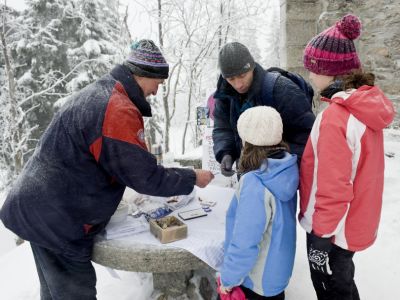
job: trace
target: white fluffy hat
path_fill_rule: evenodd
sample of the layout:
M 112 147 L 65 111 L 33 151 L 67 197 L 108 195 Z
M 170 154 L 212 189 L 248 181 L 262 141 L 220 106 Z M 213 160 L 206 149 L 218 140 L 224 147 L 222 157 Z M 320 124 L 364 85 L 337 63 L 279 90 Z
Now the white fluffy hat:
M 251 108 L 244 111 L 240 116 L 237 123 L 237 127 L 239 135 L 243 142 L 245 141 L 253 145 L 260 146 L 271 146 L 279 144 L 282 140 L 283 126 L 281 116 L 274 108 L 266 106 L 259 106 Z

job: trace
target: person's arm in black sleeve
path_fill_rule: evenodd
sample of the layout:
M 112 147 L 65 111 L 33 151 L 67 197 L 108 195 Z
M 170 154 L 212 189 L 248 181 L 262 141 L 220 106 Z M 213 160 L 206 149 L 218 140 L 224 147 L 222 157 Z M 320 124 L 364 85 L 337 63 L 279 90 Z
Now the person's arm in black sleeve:
M 119 182 L 132 188 L 136 191 L 143 194 L 168 197 L 168 196 L 188 194 L 192 191 L 196 182 L 196 175 L 193 169 L 175 168 L 165 168 L 161 165 L 157 165 L 157 160 L 153 155 L 138 145 L 133 144 L 105 137 L 103 138 L 102 153 L 100 159 L 100 163 L 107 171 L 111 175 Z
M 283 123 L 283 138 L 289 145 L 290 151 L 298 156 L 298 161 L 300 161 L 302 155 L 310 133 L 315 120 L 315 116 L 312 110 L 311 104 L 308 99 L 303 90 L 299 88 L 296 84 L 289 79 L 283 76 L 280 76 L 275 83 L 273 94 L 275 107 L 281 115 Z
M 213 147 L 216 160 L 221 163 L 222 158 L 226 155 L 231 155 L 233 162 L 237 159 L 240 154 L 236 153 L 235 135 L 230 123 L 230 101 L 227 99 L 221 99 L 215 98 L 214 123 L 214 127 L 212 135 L 213 139 L 214 147 Z
M 155 157 L 146 150 L 143 138 L 143 120 L 139 112 L 125 101 L 116 101 L 118 105 L 109 105 L 103 125 L 100 152 L 95 157 L 102 168 L 113 178 L 119 183 L 130 187 L 140 193 L 159 196 L 167 196 L 189 194 L 193 189 L 196 182 L 196 175 L 194 170 L 179 168 L 167 168 L 157 165 Z

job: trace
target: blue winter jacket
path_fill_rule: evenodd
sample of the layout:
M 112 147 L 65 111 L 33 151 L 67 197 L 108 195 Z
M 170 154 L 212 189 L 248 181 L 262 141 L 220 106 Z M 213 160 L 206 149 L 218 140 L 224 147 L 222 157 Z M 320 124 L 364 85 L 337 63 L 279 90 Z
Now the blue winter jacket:
M 73 96 L 54 117 L 41 139 L 35 151 L 11 189 L 0 212 L 0 217 L 5 226 L 24 239 L 35 243 L 72 259 L 85 261 L 91 258 L 94 235 L 104 227 L 118 206 L 127 185 L 140 193 L 161 196 L 188 194 L 193 190 L 196 178 L 193 170 L 168 168 L 157 165 L 155 157 L 147 151 L 144 139 L 143 116 L 151 116 L 151 108 L 129 70 L 123 66 L 117 66 L 111 72 Z
M 221 280 L 223 285 L 227 287 L 242 285 L 261 295 L 268 296 L 273 296 L 282 292 L 287 286 L 292 273 L 295 255 L 296 243 L 296 218 L 297 190 L 299 179 L 296 155 L 287 154 L 281 159 L 268 159 L 267 169 L 264 163 L 258 170 L 249 172 L 241 177 L 238 188 L 227 211 L 226 222 L 226 232 L 224 248 L 224 259 L 221 271 Z
M 299 162 L 303 152 L 313 125 L 315 119 L 310 102 L 303 91 L 293 82 L 284 76 L 280 76 L 275 83 L 273 93 L 273 107 L 280 113 L 283 123 L 283 140 L 289 144 L 290 152 L 297 155 Z M 220 77 L 215 94 L 214 127 L 213 131 L 214 153 L 217 161 L 221 163 L 222 157 L 226 154 L 231 155 L 234 160 L 239 159 L 242 146 L 242 142 L 237 131 L 237 122 L 240 115 L 246 108 L 242 107 L 240 98 L 244 96 L 236 92 L 232 86 L 221 76 Z M 264 90 L 266 85 L 265 80 L 267 72 L 257 63 L 254 72 L 253 82 L 245 98 L 249 102 L 247 108 L 255 106 L 265 105 L 267 101 L 265 98 L 267 94 Z

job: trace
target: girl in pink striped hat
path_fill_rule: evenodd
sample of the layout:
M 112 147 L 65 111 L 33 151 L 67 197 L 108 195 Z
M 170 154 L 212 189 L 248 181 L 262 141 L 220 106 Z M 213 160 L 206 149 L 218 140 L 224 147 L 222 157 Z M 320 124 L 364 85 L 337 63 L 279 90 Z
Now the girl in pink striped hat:
M 353 40 L 358 38 L 361 32 L 361 22 L 355 15 L 347 15 L 334 25 L 313 38 L 307 45 L 304 52 L 304 66 L 310 73 L 310 80 L 319 92 L 322 100 L 331 104 L 317 116 L 302 158 L 300 173 L 300 208 L 299 219 L 301 226 L 307 231 L 307 250 L 312 282 L 319 300 L 324 299 L 360 300 L 354 278 L 354 268 L 353 257 L 355 252 L 363 250 L 372 245 L 376 239 L 381 210 L 384 176 L 383 129 L 391 123 L 394 117 L 394 109 L 392 104 L 378 87 L 374 85 L 375 75 L 363 71 Z

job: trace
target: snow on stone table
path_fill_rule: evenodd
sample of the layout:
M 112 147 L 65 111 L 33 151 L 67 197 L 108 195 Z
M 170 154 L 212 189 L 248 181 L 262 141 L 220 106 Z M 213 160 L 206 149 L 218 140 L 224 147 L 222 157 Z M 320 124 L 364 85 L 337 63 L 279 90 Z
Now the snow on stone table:
M 123 248 L 130 249 L 135 252 L 143 250 L 160 252 L 164 251 L 168 252 L 172 248 L 178 248 L 186 250 L 200 259 L 214 269 L 218 270 L 223 258 L 223 247 L 225 224 L 225 215 L 234 191 L 233 189 L 210 185 L 204 189 L 196 188 L 196 193 L 195 200 L 191 202 L 186 206 L 171 213 L 178 217 L 178 213 L 193 209 L 202 208 L 198 199 L 217 202 L 215 206 L 210 207 L 211 211 L 207 212 L 207 216 L 184 221 L 188 228 L 188 237 L 185 239 L 166 244 L 161 244 L 159 240 L 148 231 L 128 236 L 113 240 L 100 240 L 96 242 L 94 254 L 94 261 L 108 266 L 108 262 L 101 258 L 96 254 L 99 247 L 106 244 L 119 249 Z M 147 264 L 148 272 L 152 272 L 151 267 Z M 158 266 L 157 269 L 162 268 L 162 266 Z

